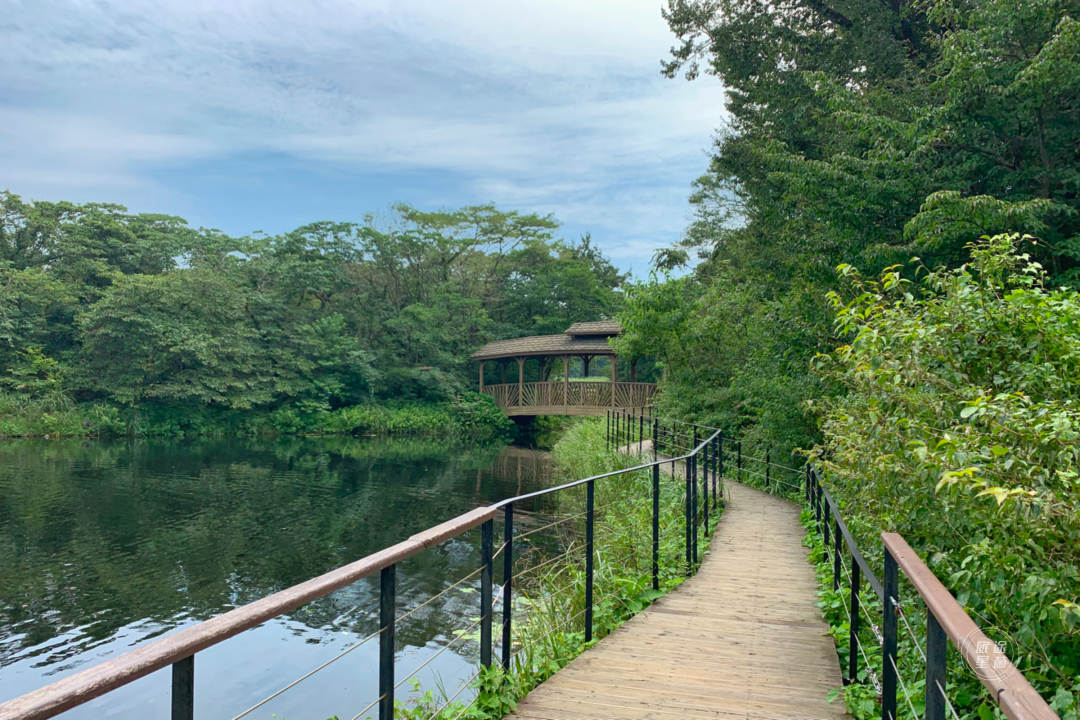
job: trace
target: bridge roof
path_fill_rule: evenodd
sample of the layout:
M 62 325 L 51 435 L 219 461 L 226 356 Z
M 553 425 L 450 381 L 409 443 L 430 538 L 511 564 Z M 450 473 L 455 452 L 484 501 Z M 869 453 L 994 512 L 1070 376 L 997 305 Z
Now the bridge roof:
M 485 360 L 515 357 L 560 355 L 595 355 L 611 356 L 615 355 L 615 350 L 609 346 L 607 336 L 578 337 L 564 333 L 556 335 L 536 336 L 494 341 L 482 347 L 469 357 L 473 360 Z
M 622 333 L 622 329 L 617 320 L 600 320 L 602 321 L 579 322 L 572 324 L 563 334 L 576 336 L 587 335 L 594 335 L 615 336 Z

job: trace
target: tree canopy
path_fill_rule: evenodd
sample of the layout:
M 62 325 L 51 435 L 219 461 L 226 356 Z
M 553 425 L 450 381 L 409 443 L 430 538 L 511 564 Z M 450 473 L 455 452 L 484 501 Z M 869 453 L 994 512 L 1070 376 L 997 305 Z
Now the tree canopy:
M 621 308 L 623 276 L 585 236 L 574 243 L 555 237 L 559 226 L 552 217 L 501 211 L 490 205 L 429 212 L 398 204 L 385 216 L 366 216 L 362 222 L 317 222 L 278 236 L 231 237 L 213 230 L 191 228 L 181 218 L 129 213 L 118 205 L 30 202 L 8 192 L 0 196 L 0 378 L 7 394 L 107 402 L 121 407 L 179 411 L 274 411 L 317 412 L 379 399 L 443 400 L 470 386 L 469 353 L 489 340 L 561 331 L 573 322 L 611 317 Z

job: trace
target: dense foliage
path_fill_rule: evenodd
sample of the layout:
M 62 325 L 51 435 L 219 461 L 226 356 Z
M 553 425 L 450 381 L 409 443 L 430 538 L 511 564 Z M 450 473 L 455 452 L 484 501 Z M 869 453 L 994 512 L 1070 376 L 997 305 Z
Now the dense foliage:
M 658 256 L 660 269 L 675 267 L 696 253 L 701 263 L 674 288 L 661 281 L 638 288 L 625 321 L 638 329 L 627 341 L 669 356 L 666 401 L 673 412 L 739 429 L 787 450 L 818 436 L 813 417 L 799 408 L 826 389 L 807 371 L 811 358 L 835 345 L 826 293 L 836 288 L 835 266 L 850 263 L 871 274 L 918 255 L 928 267 L 956 267 L 966 260 L 965 245 L 983 234 L 1027 232 L 1039 240 L 1030 251 L 1057 284 L 1080 280 L 1080 22 L 1078 0 L 896 0 L 792 0 L 775 4 L 748 0 L 669 0 L 665 16 L 678 41 L 665 70 L 669 76 L 711 74 L 722 80 L 728 94 L 726 122 L 718 134 L 709 172 L 697 181 L 692 200 L 697 213 L 681 245 Z M 661 332 L 668 326 L 681 329 L 677 340 Z M 658 316 L 676 306 L 679 318 Z
M 339 408 L 384 400 L 461 404 L 485 414 L 465 393 L 473 380 L 468 355 L 487 340 L 563 331 L 571 322 L 609 317 L 620 307 L 622 276 L 585 237 L 575 243 L 556 239 L 557 223 L 550 217 L 498 211 L 491 205 L 425 213 L 401 204 L 386 218 L 367 217 L 363 223 L 315 223 L 279 236 L 230 237 L 214 230 L 194 230 L 178 217 L 130 214 L 116 205 L 28 202 L 6 192 L 0 199 L 0 397 L 9 432 L 20 427 L 63 433 L 75 427 L 116 428 L 116 411 L 130 428 L 134 410 L 144 425 L 190 432 L 213 425 L 250 429 L 255 414 L 269 427 L 286 430 L 316 430 Z M 92 403 L 94 408 L 72 413 L 72 404 Z
M 878 281 L 863 280 L 850 266 L 843 269 L 855 293 L 847 302 L 835 294 L 840 332 L 851 342 L 819 360 L 818 370 L 846 389 L 844 394 L 821 401 L 825 443 L 815 451 L 854 528 L 863 528 L 861 543 L 872 549 L 878 531 L 900 532 L 973 615 L 1007 633 L 1020 647 L 1017 657 L 1030 680 L 1047 682 L 1046 688 L 1080 686 L 1080 455 L 1080 292 L 1047 288 L 1045 271 L 1025 252 L 1015 251 L 1009 237 L 999 236 L 973 247 L 971 266 L 931 272 L 922 279 L 922 294 L 893 267 Z

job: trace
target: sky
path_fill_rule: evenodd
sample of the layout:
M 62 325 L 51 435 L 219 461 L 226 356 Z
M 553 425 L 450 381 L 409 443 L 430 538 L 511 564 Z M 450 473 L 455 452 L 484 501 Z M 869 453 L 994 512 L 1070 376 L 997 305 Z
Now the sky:
M 659 64 L 675 41 L 662 18 L 660 0 L 290 0 L 5 0 L 0 33 L 0 186 L 27 199 L 116 202 L 134 211 L 180 215 L 193 224 L 240 235 L 258 231 L 276 234 L 316 220 L 358 221 L 399 201 L 427 210 L 493 202 L 501 209 L 554 214 L 571 240 L 587 231 L 620 268 L 644 275 L 654 250 L 677 241 L 689 218 L 690 183 L 706 170 L 711 137 L 723 121 L 723 88 L 714 77 L 691 82 L 663 78 Z

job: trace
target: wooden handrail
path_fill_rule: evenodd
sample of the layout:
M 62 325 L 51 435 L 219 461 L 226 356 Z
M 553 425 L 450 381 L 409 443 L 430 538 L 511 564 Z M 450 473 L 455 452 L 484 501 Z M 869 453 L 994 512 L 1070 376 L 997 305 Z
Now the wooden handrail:
M 884 532 L 881 536 L 886 548 L 896 561 L 899 568 L 908 578 L 946 634 L 971 668 L 978 667 L 980 680 L 995 699 L 1003 712 L 1011 720 L 1058 720 L 1058 717 L 1026 679 L 986 636 L 947 589 L 899 534 Z M 977 652 L 980 643 L 989 650 L 990 658 L 999 662 L 986 662 L 987 668 L 977 666 L 977 655 L 986 653 Z
M 0 705 L 0 720 L 45 720 L 153 672 L 165 668 L 198 652 L 296 608 L 316 600 L 413 555 L 459 535 L 493 518 L 498 512 L 496 506 L 476 509 L 417 534 L 398 544 L 312 579 L 177 632 Z

